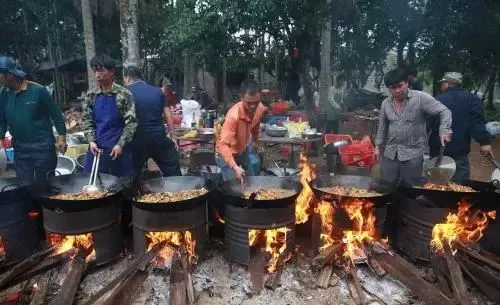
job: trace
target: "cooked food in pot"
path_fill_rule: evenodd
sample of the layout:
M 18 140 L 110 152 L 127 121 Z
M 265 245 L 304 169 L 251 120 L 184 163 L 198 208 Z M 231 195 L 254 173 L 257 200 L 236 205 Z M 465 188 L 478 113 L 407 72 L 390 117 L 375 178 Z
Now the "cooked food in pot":
M 264 188 L 262 189 L 255 190 L 251 191 L 245 191 L 242 198 L 249 199 L 252 193 L 256 192 L 255 200 L 273 200 L 285 198 L 295 195 L 295 191 L 286 189 L 276 188 Z
M 140 196 L 136 198 L 137 202 L 148 203 L 168 203 L 182 201 L 192 199 L 206 194 L 208 191 L 205 187 L 200 189 L 196 189 L 188 190 L 177 192 L 168 192 L 150 193 Z
M 470 187 L 461 185 L 451 182 L 446 182 L 448 183 L 439 184 L 431 183 L 427 183 L 422 187 L 425 189 L 436 190 L 443 191 L 464 192 L 477 192 L 477 191 Z
M 319 188 L 319 189 L 325 192 L 342 196 L 353 197 L 368 197 L 381 196 L 381 194 L 377 192 L 366 189 L 362 189 L 353 187 L 339 186 L 331 186 L 333 187 L 329 187 Z
M 104 197 L 109 194 L 108 192 L 104 191 L 100 191 L 96 192 L 88 192 L 90 193 L 85 192 L 75 193 L 71 193 L 59 194 L 51 197 L 51 199 L 64 200 L 88 200 L 99 199 Z

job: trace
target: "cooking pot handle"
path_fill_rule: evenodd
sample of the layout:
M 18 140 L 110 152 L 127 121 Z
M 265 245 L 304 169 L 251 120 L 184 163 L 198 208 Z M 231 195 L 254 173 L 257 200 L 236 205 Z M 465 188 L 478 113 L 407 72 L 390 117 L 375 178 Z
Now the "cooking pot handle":
M 51 170 L 46 173 L 46 178 L 48 179 L 50 174 L 53 173 L 54 173 L 56 177 L 58 173 L 58 176 L 61 176 L 61 174 L 58 170 L 54 169 L 55 170 Z
M 492 181 L 491 180 L 491 184 L 492 184 L 494 188 L 499 189 L 500 189 L 500 181 L 496 179 Z
M 17 185 L 15 184 L 11 184 L 4 186 L 0 191 L 1 192 L 7 191 L 6 190 L 7 188 L 12 187 L 17 187 Z
M 252 208 L 253 206 L 254 201 L 257 195 L 258 191 L 254 191 L 256 192 L 252 192 L 249 197 L 245 202 L 245 207 L 248 208 Z

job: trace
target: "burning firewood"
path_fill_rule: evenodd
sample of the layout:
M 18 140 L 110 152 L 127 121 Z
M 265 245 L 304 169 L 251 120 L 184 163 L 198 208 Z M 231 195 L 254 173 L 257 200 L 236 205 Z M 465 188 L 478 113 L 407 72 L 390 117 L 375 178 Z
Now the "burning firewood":
M 60 291 L 54 299 L 50 303 L 50 305 L 64 305 L 73 304 L 74 299 L 79 285 L 82 279 L 84 273 L 87 267 L 86 256 L 87 256 L 83 251 L 79 251 L 79 253 L 69 263 L 71 264 L 71 268 L 65 279 Z
M 268 277 L 264 285 L 267 289 L 274 290 L 276 289 L 280 282 L 281 275 L 283 270 L 284 269 L 287 258 L 290 254 L 287 250 L 284 250 L 279 256 L 276 262 L 276 268 Z
M 50 247 L 46 248 L 35 253 L 26 259 L 15 265 L 11 269 L 4 273 L 0 279 L 0 289 L 5 289 L 9 282 L 13 280 L 17 276 L 36 265 L 45 257 L 50 254 L 54 252 L 55 247 Z
M 328 288 L 330 284 L 330 280 L 332 276 L 333 270 L 333 266 L 331 265 L 326 265 L 321 269 L 320 274 L 315 285 L 322 288 Z
M 196 303 L 193 284 L 187 254 L 185 249 L 182 249 L 176 253 L 172 259 L 171 273 L 170 278 L 170 305 L 192 305 Z
M 265 273 L 265 258 L 263 253 L 260 248 L 251 248 L 251 254 L 248 269 L 250 276 L 253 292 L 258 295 L 262 289 L 264 283 L 263 281 Z
M 51 270 L 40 276 L 39 279 L 35 285 L 30 304 L 28 305 L 43 305 L 48 289 L 48 285 L 50 280 L 52 276 L 52 270 Z

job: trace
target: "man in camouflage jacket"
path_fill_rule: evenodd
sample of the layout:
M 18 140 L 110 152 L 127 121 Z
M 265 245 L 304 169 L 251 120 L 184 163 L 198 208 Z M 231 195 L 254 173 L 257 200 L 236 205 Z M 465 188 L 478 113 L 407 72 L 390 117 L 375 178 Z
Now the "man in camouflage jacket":
M 116 176 L 127 176 L 132 170 L 132 152 L 129 144 L 133 137 L 137 126 L 136 119 L 136 115 L 133 97 L 129 90 L 113 82 L 113 77 L 115 70 L 115 61 L 105 54 L 91 59 L 90 65 L 99 84 L 98 88 L 90 88 L 83 103 L 83 130 L 90 144 L 85 163 L 84 172 L 90 172 L 92 167 L 93 157 L 100 154 L 99 172 L 110 174 Z

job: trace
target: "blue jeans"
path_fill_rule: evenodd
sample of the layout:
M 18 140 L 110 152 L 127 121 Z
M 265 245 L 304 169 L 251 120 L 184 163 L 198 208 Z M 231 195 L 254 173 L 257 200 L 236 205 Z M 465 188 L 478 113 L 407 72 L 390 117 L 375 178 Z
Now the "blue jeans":
M 456 164 L 456 171 L 453 177 L 452 176 L 452 181 L 460 184 L 470 179 L 470 168 L 468 155 L 463 155 L 461 156 L 451 156 L 449 157 L 453 158 Z
M 224 181 L 228 181 L 236 178 L 233 171 L 222 157 L 218 153 L 216 156 L 216 162 L 217 166 L 221 169 L 221 174 Z M 253 168 L 252 168 L 248 152 L 241 153 L 243 154 L 235 158 L 236 163 L 242 166 L 248 176 L 257 176 L 261 173 L 257 172 L 254 172 Z

